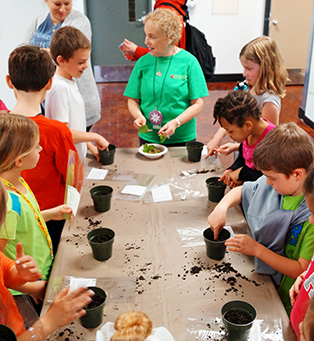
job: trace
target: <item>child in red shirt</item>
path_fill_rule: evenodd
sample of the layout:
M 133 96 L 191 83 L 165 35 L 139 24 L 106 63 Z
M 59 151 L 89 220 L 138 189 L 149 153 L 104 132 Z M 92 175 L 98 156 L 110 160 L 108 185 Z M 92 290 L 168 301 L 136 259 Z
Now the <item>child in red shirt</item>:
M 291 311 L 290 318 L 291 324 L 299 340 L 301 339 L 300 334 L 299 325 L 304 319 L 309 306 L 310 300 L 314 295 L 314 257 L 313 257 L 306 271 L 299 276 L 297 278 L 294 284 L 291 288 L 289 292 L 290 297 L 293 307 Z M 307 204 L 312 214 L 309 219 L 309 221 L 312 225 L 314 222 L 314 168 L 309 173 L 305 181 L 304 186 L 304 192 Z

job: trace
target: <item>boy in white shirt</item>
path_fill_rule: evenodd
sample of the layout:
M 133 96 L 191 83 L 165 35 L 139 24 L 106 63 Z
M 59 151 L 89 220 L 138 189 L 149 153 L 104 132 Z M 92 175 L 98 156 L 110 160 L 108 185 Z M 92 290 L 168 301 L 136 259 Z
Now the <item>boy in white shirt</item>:
M 68 124 L 71 131 L 74 142 L 82 161 L 84 159 L 88 148 L 99 162 L 99 156 L 97 147 L 102 150 L 108 148 L 109 142 L 99 134 L 91 132 L 86 132 L 86 122 L 84 102 L 74 78 L 80 78 L 86 68 L 91 48 L 91 45 L 87 37 L 79 30 L 70 26 L 66 26 L 57 30 L 54 34 L 51 40 L 50 53 L 56 64 L 56 71 L 51 89 L 47 93 L 45 103 L 45 114 L 48 118 L 55 119 Z

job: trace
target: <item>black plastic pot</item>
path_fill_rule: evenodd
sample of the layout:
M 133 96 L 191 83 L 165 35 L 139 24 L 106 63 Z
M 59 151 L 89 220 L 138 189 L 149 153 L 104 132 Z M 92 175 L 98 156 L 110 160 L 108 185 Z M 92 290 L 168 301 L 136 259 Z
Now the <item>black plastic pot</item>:
M 225 336 L 228 341 L 247 341 L 249 336 L 250 330 L 252 326 L 257 314 L 255 308 L 250 303 L 243 301 L 237 300 L 233 300 L 235 301 L 230 301 L 223 305 L 221 310 L 223 322 L 225 326 L 226 333 Z M 236 315 L 235 321 L 241 313 L 242 315 L 241 321 L 242 319 L 246 323 L 238 323 L 234 321 L 231 323 L 230 318 Z
M 92 298 L 92 302 L 86 307 L 83 309 L 86 310 L 86 314 L 84 316 L 80 317 L 80 322 L 83 327 L 90 329 L 96 328 L 97 327 L 102 323 L 103 319 L 103 311 L 105 304 L 106 298 L 107 296 L 104 290 L 98 287 L 89 287 L 89 289 L 93 290 L 95 294 Z
M 108 228 L 98 228 L 89 232 L 87 236 L 88 241 L 92 249 L 93 256 L 96 260 L 103 261 L 110 259 L 112 255 L 112 251 L 114 239 L 115 234 L 114 231 Z
M 194 141 L 186 143 L 186 147 L 188 152 L 188 160 L 191 162 L 196 162 L 200 161 L 201 157 L 202 150 L 204 145 L 202 142 Z
M 101 163 L 104 165 L 108 165 L 113 164 L 114 160 L 115 153 L 116 149 L 116 146 L 112 144 L 109 144 L 108 148 L 108 152 L 107 150 L 100 150 L 98 149 L 99 154 Z
M 219 177 L 212 177 L 205 180 L 208 191 L 208 199 L 213 202 L 219 202 L 224 196 L 226 185 L 223 181 L 217 181 L 221 178 Z
M 11 341 L 17 341 L 17 338 L 15 334 L 12 329 L 7 326 L 3 324 L 0 324 L 0 340 Z
M 112 187 L 108 186 L 97 186 L 90 189 L 90 194 L 92 198 L 94 205 L 95 210 L 98 212 L 105 212 L 110 210 L 111 204 L 111 200 L 113 191 Z
M 206 247 L 206 253 L 209 258 L 217 260 L 220 260 L 224 258 L 226 249 L 225 242 L 226 240 L 230 238 L 230 232 L 227 230 L 223 228 L 219 234 L 217 240 L 214 240 L 214 234 L 211 228 L 206 228 L 208 229 L 204 230 L 203 235 Z

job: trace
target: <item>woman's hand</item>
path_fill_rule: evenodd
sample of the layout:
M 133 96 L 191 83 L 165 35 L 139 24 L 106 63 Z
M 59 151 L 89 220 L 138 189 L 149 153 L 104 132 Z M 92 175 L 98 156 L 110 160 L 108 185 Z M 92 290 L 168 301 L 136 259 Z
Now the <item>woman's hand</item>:
M 146 124 L 146 119 L 142 114 L 141 116 L 135 119 L 133 123 L 133 125 L 137 130 L 142 126 Z
M 166 137 L 169 138 L 174 134 L 176 129 L 178 125 L 177 121 L 176 120 L 172 120 L 168 122 L 158 131 L 158 134 L 161 134 Z
M 305 270 L 303 273 L 299 275 L 292 286 L 289 291 L 290 301 L 291 299 L 291 304 L 294 305 L 296 298 L 300 291 L 302 283 L 303 283 L 306 272 Z
M 26 255 L 24 255 L 22 243 L 18 242 L 16 246 L 16 256 L 15 265 L 16 269 L 19 274 L 20 278 L 21 279 L 25 282 L 31 282 L 36 281 L 41 278 L 41 275 L 38 268 L 37 264 L 32 256 Z

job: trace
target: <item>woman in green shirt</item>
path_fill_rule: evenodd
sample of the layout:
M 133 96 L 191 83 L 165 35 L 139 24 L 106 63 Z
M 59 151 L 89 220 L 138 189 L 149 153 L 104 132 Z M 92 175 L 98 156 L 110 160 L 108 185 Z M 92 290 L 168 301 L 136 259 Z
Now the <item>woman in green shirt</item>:
M 164 144 L 171 146 L 184 146 L 188 142 L 196 139 L 196 117 L 201 111 L 203 107 L 203 97 L 208 95 L 207 85 L 201 68 L 196 58 L 192 54 L 174 45 L 180 38 L 182 30 L 182 25 L 179 17 L 172 10 L 159 8 L 146 16 L 144 29 L 146 37 L 145 43 L 151 52 L 139 59 L 133 70 L 126 88 L 124 95 L 128 97 L 128 107 L 131 114 L 134 118 L 134 126 L 139 131 L 140 144 L 149 143 L 160 143 L 162 136 L 166 137 Z M 147 132 L 140 132 L 145 130 L 147 125 Z

